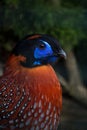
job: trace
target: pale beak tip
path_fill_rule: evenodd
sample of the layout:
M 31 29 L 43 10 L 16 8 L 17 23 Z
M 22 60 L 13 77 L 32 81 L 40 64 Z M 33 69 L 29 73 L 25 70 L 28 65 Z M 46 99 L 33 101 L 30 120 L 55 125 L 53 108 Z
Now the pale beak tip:
M 65 60 L 67 57 L 67 56 L 64 50 L 61 50 L 59 53 L 60 57 L 64 58 Z

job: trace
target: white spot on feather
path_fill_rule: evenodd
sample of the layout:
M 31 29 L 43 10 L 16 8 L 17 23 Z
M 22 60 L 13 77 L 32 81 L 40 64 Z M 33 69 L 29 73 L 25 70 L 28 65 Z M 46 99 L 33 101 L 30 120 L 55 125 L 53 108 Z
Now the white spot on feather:
M 30 123 L 31 125 L 31 120 L 33 119 L 29 118 L 25 123 L 25 124 L 27 127 Z

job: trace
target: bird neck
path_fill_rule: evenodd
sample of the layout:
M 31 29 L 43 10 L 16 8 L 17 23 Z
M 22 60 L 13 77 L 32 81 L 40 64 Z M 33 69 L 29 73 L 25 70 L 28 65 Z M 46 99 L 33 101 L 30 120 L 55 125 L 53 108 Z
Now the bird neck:
M 60 84 L 58 79 L 53 69 L 50 65 L 45 65 L 32 68 L 27 68 L 20 65 L 19 59 L 21 59 L 22 62 L 23 60 L 24 62 L 25 58 L 21 56 L 17 57 L 16 56 L 12 56 L 8 61 L 5 72 L 4 74 L 9 75 L 11 75 L 11 79 L 12 78 L 18 82 L 22 84 L 20 88 L 20 84 L 19 85 L 20 89 L 25 89 L 25 90 L 28 96 L 30 91 L 33 95 L 37 95 L 35 96 L 40 97 L 44 95 L 45 96 L 47 100 L 51 101 L 52 100 L 56 105 L 56 102 L 60 102 L 57 104 L 60 104 L 59 106 L 63 105 L 61 103 L 62 97 L 61 98 L 62 94 Z
M 25 79 L 29 79 L 29 83 L 30 81 L 34 82 L 32 81 L 36 82 L 35 81 L 42 85 L 42 84 L 46 86 L 46 84 L 50 84 L 51 86 L 52 82 L 54 84 L 55 82 L 55 84 L 59 82 L 57 77 L 52 67 L 50 66 L 52 65 L 47 64 L 49 65 L 44 65 L 31 68 L 25 67 L 21 65 L 21 62 L 26 62 L 26 58 L 22 56 L 18 56 L 12 55 L 8 60 L 7 64 L 6 65 L 5 73 L 9 73 L 15 76 L 20 75 L 19 77 L 26 77 L 23 79 L 27 80 Z

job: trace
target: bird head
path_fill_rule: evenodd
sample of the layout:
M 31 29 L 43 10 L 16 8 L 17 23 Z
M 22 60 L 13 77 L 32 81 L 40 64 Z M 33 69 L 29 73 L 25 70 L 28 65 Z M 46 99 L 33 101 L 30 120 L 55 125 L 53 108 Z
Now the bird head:
M 13 50 L 12 54 L 14 54 L 16 56 L 21 56 L 25 57 L 26 60 L 24 61 L 20 61 L 20 63 L 22 66 L 31 68 L 34 67 L 48 64 L 52 64 L 56 62 L 56 61 L 62 57 L 65 58 L 66 56 L 65 52 L 63 50 L 59 44 L 59 42 L 54 38 L 48 35 L 42 34 L 43 35 L 39 34 L 41 35 L 36 34 L 38 35 L 34 34 L 36 35 L 30 35 L 25 38 L 19 42 Z

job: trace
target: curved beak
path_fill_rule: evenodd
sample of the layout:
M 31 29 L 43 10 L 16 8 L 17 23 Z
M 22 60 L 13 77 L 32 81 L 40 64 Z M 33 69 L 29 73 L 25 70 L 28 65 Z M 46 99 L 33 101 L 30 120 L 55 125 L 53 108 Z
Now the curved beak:
M 54 56 L 61 58 L 66 59 L 67 56 L 66 55 L 65 51 L 62 49 L 59 50 L 55 52 L 57 53 L 54 53 Z
M 56 54 L 62 58 L 66 59 L 67 57 L 65 51 L 62 49 Z

